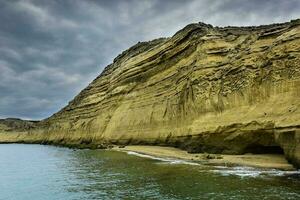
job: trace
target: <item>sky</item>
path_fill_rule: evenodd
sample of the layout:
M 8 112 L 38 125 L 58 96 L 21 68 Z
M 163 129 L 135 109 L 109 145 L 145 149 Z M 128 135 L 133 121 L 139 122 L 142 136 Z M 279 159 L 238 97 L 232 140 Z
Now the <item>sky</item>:
M 244 26 L 286 22 L 300 17 L 300 0 L 97 0 L 0 0 L 0 118 L 12 117 L 37 120 L 47 118 L 67 105 L 69 101 L 99 75 L 106 65 L 110 64 L 118 54 L 140 41 L 146 41 L 161 37 L 169 37 L 189 23 L 202 22 L 218 26 Z

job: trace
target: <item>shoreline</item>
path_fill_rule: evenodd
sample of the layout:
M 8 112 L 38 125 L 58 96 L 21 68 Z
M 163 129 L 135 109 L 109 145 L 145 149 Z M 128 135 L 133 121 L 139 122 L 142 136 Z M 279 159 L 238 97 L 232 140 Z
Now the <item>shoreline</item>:
M 104 149 L 122 152 L 133 152 L 137 153 L 156 157 L 164 159 L 175 159 L 208 165 L 219 166 L 242 166 L 260 168 L 271 169 L 275 169 L 287 171 L 296 170 L 296 169 L 292 164 L 287 161 L 283 154 L 253 154 L 235 155 L 221 154 L 199 153 L 188 153 L 187 151 L 179 149 L 179 148 L 163 146 L 137 145 L 122 146 L 122 148 L 116 145 L 107 146 L 97 145 L 70 144 L 61 144 L 38 142 L 29 142 L 19 141 L 15 142 L 9 141 L 2 141 L 0 144 L 32 144 L 47 145 L 67 148 L 76 149 L 89 149 L 93 150 L 98 149 Z
M 285 158 L 284 155 L 278 154 L 256 154 L 234 155 L 214 154 L 200 153 L 196 153 L 190 154 L 183 150 L 176 148 L 172 147 L 152 146 L 135 145 L 131 145 L 120 148 L 116 147 L 112 148 L 111 150 L 123 152 L 131 152 L 168 159 L 178 159 L 196 163 L 199 162 L 203 163 L 207 165 L 224 166 L 243 166 L 259 168 L 271 169 L 275 169 L 287 171 L 296 170 Z

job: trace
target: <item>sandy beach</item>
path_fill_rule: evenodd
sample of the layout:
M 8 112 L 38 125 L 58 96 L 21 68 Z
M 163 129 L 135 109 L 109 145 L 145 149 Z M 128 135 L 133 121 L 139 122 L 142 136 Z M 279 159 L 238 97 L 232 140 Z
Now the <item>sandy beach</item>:
M 171 147 L 151 146 L 126 146 L 122 148 L 114 147 L 113 150 L 125 152 L 133 152 L 164 158 L 172 158 L 185 160 L 197 162 L 204 162 L 208 164 L 215 165 L 233 165 L 248 166 L 262 168 L 271 168 L 283 170 L 294 170 L 294 167 L 285 159 L 284 155 L 278 154 L 255 154 L 235 155 L 231 155 L 211 154 L 201 153 L 191 154 L 179 149 Z

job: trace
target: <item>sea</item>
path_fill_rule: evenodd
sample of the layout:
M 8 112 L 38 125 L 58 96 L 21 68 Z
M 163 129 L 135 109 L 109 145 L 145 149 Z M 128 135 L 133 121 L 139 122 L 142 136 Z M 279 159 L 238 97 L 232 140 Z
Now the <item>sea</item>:
M 223 199 L 252 200 L 256 199 L 263 200 L 268 199 L 272 200 L 283 199 L 300 199 L 300 171 L 284 171 L 273 169 L 262 169 L 243 166 L 213 166 L 201 163 L 165 158 L 155 157 L 134 152 L 121 152 L 109 150 L 80 150 L 44 145 L 16 144 L 0 144 L 0 200 L 90 200 L 94 199 L 113 200 L 144 200 L 148 199 L 173 200 Z

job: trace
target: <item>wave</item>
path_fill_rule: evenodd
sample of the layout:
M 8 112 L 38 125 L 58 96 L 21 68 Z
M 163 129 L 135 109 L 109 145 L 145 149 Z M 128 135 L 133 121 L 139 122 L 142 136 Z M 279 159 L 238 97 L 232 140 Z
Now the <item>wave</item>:
M 210 166 L 214 169 L 206 170 L 205 169 L 206 173 L 208 171 L 215 173 L 217 173 L 223 176 L 229 176 L 250 177 L 256 177 L 275 176 L 300 176 L 300 170 L 296 171 L 286 171 L 274 169 L 264 169 L 252 167 L 242 166 L 229 167 L 225 166 Z M 161 161 L 163 162 L 162 164 L 166 163 L 167 164 L 183 164 L 190 165 L 203 166 L 205 165 L 194 162 L 191 162 L 184 160 L 170 158 L 166 158 L 149 155 L 135 152 L 133 151 L 128 151 L 127 154 L 150 159 Z
M 240 166 L 234 167 L 216 166 L 217 169 L 213 169 L 209 171 L 213 172 L 218 173 L 224 176 L 228 176 L 233 175 L 241 177 L 250 177 L 269 176 L 300 176 L 300 170 L 296 171 L 286 171 L 274 169 L 261 169 L 252 167 Z
M 127 154 L 129 155 L 133 155 L 145 158 L 154 159 L 152 160 L 157 160 L 168 163 L 169 164 L 180 164 L 195 165 L 200 166 L 200 164 L 199 163 L 191 162 L 183 160 L 168 158 L 157 157 L 155 156 L 139 153 L 131 151 L 128 151 Z
M 300 177 L 300 170 L 296 171 L 286 171 L 274 169 L 264 169 L 252 167 L 242 166 L 229 167 L 225 166 L 209 166 L 213 168 L 204 170 L 204 172 L 210 172 L 217 173 L 223 176 L 229 176 L 248 177 L 257 177 L 276 176 L 295 176 Z M 128 151 L 127 154 L 145 158 L 147 158 L 155 160 L 162 161 L 161 165 L 162 164 L 180 164 L 193 165 L 205 167 L 205 164 L 201 164 L 184 160 L 170 158 L 166 158 L 149 155 L 132 151 Z

